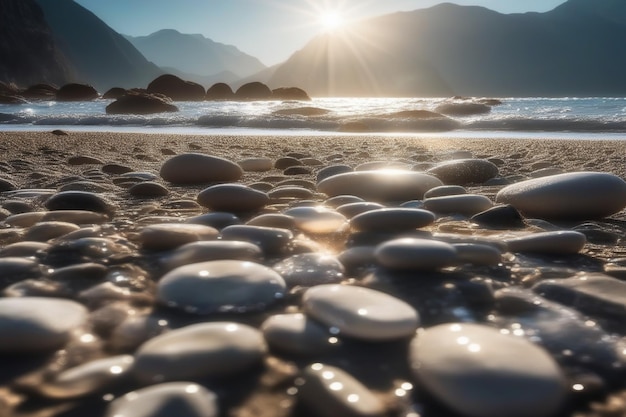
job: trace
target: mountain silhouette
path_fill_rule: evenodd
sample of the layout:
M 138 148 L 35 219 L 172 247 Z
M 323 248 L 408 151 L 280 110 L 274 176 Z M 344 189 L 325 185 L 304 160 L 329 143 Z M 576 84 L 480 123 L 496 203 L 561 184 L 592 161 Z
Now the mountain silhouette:
M 240 78 L 248 76 L 266 68 L 258 59 L 242 52 L 234 46 L 215 42 L 199 34 L 184 34 L 172 29 L 164 29 L 146 36 L 135 37 L 125 36 L 146 58 L 161 67 L 174 68 L 183 73 L 194 74 L 201 77 L 205 77 L 227 72 L 234 73 Z
M 82 82 L 91 84 L 99 90 L 103 91 L 113 86 L 126 87 L 144 87 L 153 79 L 164 72 L 150 62 L 128 41 L 122 36 L 113 30 L 95 15 L 72 0 L 36 0 L 43 11 L 45 18 L 53 33 L 58 47 L 70 61 L 75 70 L 76 80 Z
M 346 29 L 318 36 L 276 69 L 266 81 L 273 87 L 284 85 L 298 85 L 313 95 L 376 96 L 447 96 L 451 94 L 469 96 L 556 96 L 625 95 L 626 89 L 626 2 L 622 0 L 570 0 L 553 10 L 545 13 L 501 14 L 486 8 L 445 3 L 430 8 L 381 16 L 360 22 Z

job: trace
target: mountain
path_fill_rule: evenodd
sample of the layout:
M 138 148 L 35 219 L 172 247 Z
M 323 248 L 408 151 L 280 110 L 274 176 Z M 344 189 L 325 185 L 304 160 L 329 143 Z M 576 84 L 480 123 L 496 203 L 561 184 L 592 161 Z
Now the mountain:
M 43 11 L 45 19 L 52 30 L 54 37 L 59 48 L 72 64 L 76 72 L 76 77 L 78 81 L 91 84 L 99 90 L 103 91 L 113 86 L 124 87 L 145 87 L 153 79 L 163 73 L 157 66 L 150 62 L 128 41 L 122 36 L 113 30 L 95 15 L 72 0 L 36 0 Z
M 70 79 L 72 75 L 69 62 L 57 48 L 51 31 L 45 20 L 41 8 L 32 0 L 1 0 L 0 5 L 0 81 L 8 83 L 14 83 L 20 87 L 24 87 L 43 82 L 55 84 L 63 84 Z
M 146 36 L 137 37 L 125 36 L 145 57 L 159 66 L 175 68 L 183 73 L 196 74 L 200 76 L 209 76 L 225 72 L 235 73 L 239 77 L 245 77 L 260 71 L 266 68 L 258 59 L 244 53 L 233 46 L 215 42 L 199 34 L 184 34 L 172 29 L 164 29 Z
M 554 96 L 625 95 L 626 88 L 626 0 L 570 0 L 553 10 L 545 13 L 503 14 L 476 6 L 461 6 L 445 3 L 430 8 L 381 16 L 360 22 L 345 30 L 319 35 L 277 68 L 266 81 L 272 87 L 296 85 L 308 91 L 310 95 L 381 96 L 447 96 L 452 95 L 485 96 Z

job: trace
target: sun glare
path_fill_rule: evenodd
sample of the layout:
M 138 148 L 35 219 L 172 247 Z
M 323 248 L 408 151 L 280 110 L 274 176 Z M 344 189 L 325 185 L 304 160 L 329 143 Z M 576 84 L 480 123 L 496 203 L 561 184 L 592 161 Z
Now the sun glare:
M 325 12 L 320 15 L 319 23 L 324 29 L 328 31 L 332 31 L 340 28 L 344 24 L 344 20 L 340 13 L 336 12 Z

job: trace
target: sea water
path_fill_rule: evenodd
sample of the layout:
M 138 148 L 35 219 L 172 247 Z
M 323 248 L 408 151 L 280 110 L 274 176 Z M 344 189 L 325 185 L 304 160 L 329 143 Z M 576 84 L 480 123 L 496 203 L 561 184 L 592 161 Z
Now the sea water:
M 86 131 L 108 131 L 154 133 L 168 132 L 189 134 L 284 135 L 352 134 L 346 132 L 345 126 L 357 124 L 365 127 L 366 134 L 423 135 L 443 134 L 447 137 L 539 137 L 593 139 L 626 139 L 626 98 L 501 98 L 502 104 L 493 106 L 489 113 L 467 116 L 452 116 L 452 123 L 436 124 L 397 115 L 398 112 L 413 110 L 435 110 L 437 106 L 451 99 L 445 98 L 314 98 L 311 102 L 289 101 L 258 101 L 242 102 L 228 101 L 176 102 L 179 112 L 148 115 L 107 115 L 105 108 L 112 101 L 100 99 L 88 102 L 66 102 L 44 101 L 18 105 L 0 105 L 0 131 L 32 131 L 56 128 Z M 325 114 L 312 116 L 279 114 L 284 110 L 295 110 L 303 107 L 313 107 L 326 110 Z

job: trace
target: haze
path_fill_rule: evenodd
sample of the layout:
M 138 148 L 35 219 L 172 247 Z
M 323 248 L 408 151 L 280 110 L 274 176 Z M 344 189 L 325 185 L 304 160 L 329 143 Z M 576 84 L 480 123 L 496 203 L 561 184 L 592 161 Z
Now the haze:
M 265 65 L 274 65 L 287 59 L 292 53 L 301 48 L 314 36 L 326 29 L 323 25 L 324 15 L 330 12 L 339 13 L 344 20 L 349 21 L 382 14 L 425 8 L 443 2 L 434 0 L 326 0 L 145 0 L 75 0 L 90 10 L 115 30 L 121 33 L 135 36 L 146 35 L 164 28 L 176 29 L 182 33 L 199 33 L 215 41 L 234 45 L 244 52 L 259 58 Z M 561 4 L 565 0 L 455 0 L 457 4 L 483 6 L 502 13 L 545 12 Z

